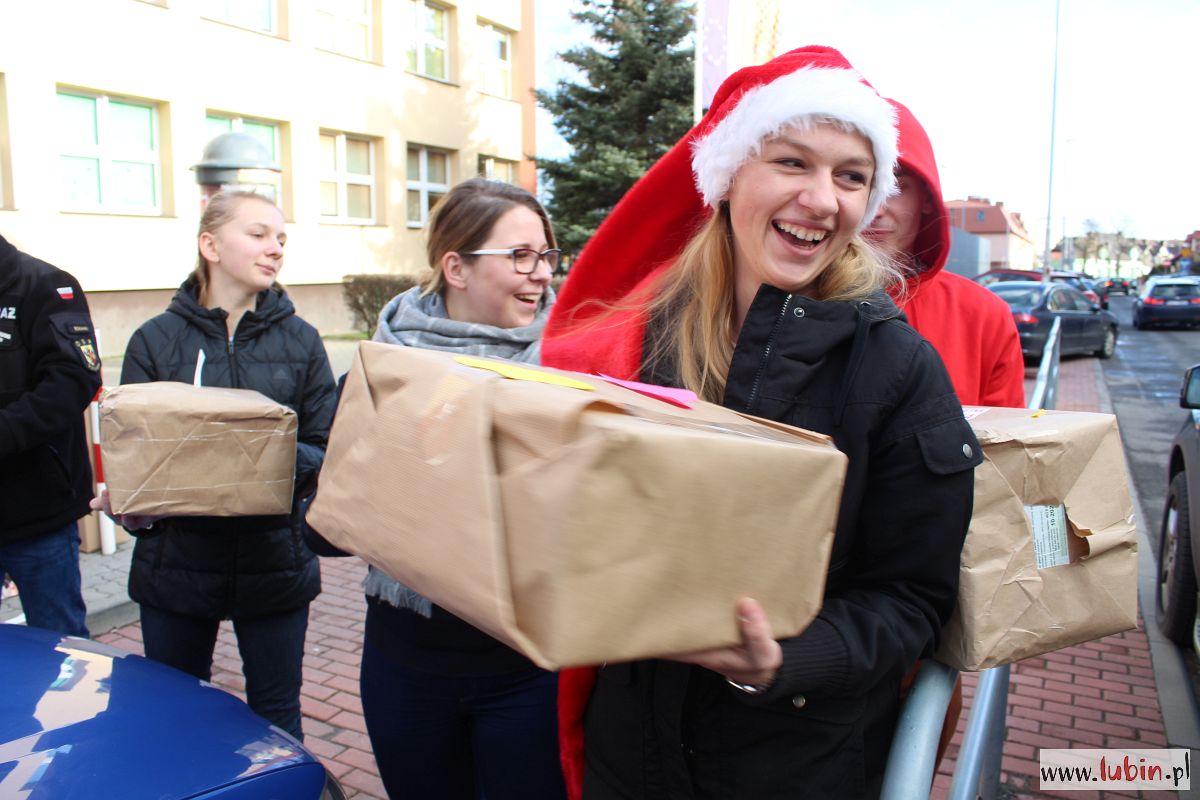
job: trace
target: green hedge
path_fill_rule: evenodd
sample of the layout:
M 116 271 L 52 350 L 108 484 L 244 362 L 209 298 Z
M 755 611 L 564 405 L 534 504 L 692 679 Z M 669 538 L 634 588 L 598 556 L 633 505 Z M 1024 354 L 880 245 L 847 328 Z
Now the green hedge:
M 343 293 L 345 301 L 353 315 L 356 327 L 365 330 L 369 337 L 373 334 L 378 321 L 379 314 L 388 301 L 397 295 L 417 285 L 420 279 L 414 276 L 399 274 L 356 274 L 343 277 Z

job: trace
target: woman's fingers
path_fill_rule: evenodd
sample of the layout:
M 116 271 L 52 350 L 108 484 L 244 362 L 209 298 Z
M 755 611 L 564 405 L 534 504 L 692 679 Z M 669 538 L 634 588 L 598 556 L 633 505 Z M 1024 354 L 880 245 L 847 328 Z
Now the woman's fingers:
M 742 644 L 670 656 L 666 658 L 700 666 L 723 675 L 734 682 L 761 685 L 770 685 L 782 663 L 782 648 L 772 637 L 770 626 L 765 613 L 760 604 L 748 597 L 738 601 L 736 609 Z
M 119 515 L 113 513 L 108 491 L 106 488 L 96 497 L 89 501 L 89 507 L 94 510 L 102 511 L 116 523 L 129 530 L 137 530 L 149 527 L 164 517 L 159 516 L 145 515 Z

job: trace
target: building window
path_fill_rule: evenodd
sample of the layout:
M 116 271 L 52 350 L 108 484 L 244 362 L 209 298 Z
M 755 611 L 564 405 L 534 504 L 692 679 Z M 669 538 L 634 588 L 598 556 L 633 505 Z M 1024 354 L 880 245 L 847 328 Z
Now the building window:
M 449 190 L 450 178 L 450 154 L 445 151 L 417 146 L 411 146 L 407 152 L 407 222 L 410 227 L 420 227 L 425 223 L 432 208 Z
M 374 0 L 317 0 L 316 8 L 317 26 L 317 47 L 364 60 L 373 59 Z
M 448 80 L 449 9 L 425 0 L 409 0 L 411 9 L 411 37 L 409 43 L 407 57 L 407 70 L 440 80 Z
M 278 33 L 278 20 L 276 12 L 276 0 L 203 0 L 203 14 L 209 18 L 247 29 L 274 35 Z
M 518 166 L 516 162 L 480 155 L 478 163 L 478 173 L 487 179 L 505 182 L 516 185 L 517 181 Z
M 506 98 L 512 98 L 512 33 L 488 23 L 480 22 L 479 27 L 481 50 L 481 85 L 486 93 Z
M 9 149 L 7 104 L 4 73 L 0 72 L 0 208 L 12 208 L 12 189 L 10 184 L 11 166 Z
M 320 185 L 320 214 L 326 221 L 341 220 L 362 224 L 375 222 L 376 182 L 375 146 L 371 139 L 341 133 L 322 131 L 320 137 L 321 180 Z
M 209 139 L 223 133 L 238 132 L 249 134 L 264 145 L 269 152 L 272 163 L 279 164 L 280 160 L 279 154 L 281 149 L 280 128 L 278 124 L 267 121 L 215 113 L 209 113 L 206 118 L 206 125 Z
M 153 104 L 109 97 L 60 91 L 58 95 L 60 151 L 63 201 L 67 210 L 111 213 L 158 214 L 162 213 L 160 155 L 156 108 Z

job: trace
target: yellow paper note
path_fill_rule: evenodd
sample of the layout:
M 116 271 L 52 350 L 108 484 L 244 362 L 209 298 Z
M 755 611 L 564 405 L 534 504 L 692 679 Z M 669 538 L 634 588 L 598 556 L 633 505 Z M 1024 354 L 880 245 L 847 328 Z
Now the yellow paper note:
M 562 386 L 587 391 L 593 391 L 593 387 L 588 384 L 566 376 L 542 371 L 510 362 L 490 360 L 467 356 L 459 356 L 454 359 L 459 363 L 469 367 L 492 371 L 508 379 L 519 380 Z

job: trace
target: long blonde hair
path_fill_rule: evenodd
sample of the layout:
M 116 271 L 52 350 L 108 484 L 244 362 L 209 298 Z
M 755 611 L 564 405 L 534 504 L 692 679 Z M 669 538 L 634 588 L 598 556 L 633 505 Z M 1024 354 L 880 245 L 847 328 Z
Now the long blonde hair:
M 734 327 L 734 265 L 733 236 L 727 201 L 720 204 L 689 240 L 670 269 L 643 299 L 633 299 L 635 304 L 644 307 L 648 321 L 664 314 L 669 324 L 647 326 L 649 363 L 673 363 L 681 384 L 709 402 L 721 403 L 736 338 Z M 804 292 L 815 299 L 829 301 L 852 301 L 872 296 L 887 286 L 902 285 L 901 274 L 894 263 L 856 233 L 843 252 Z

